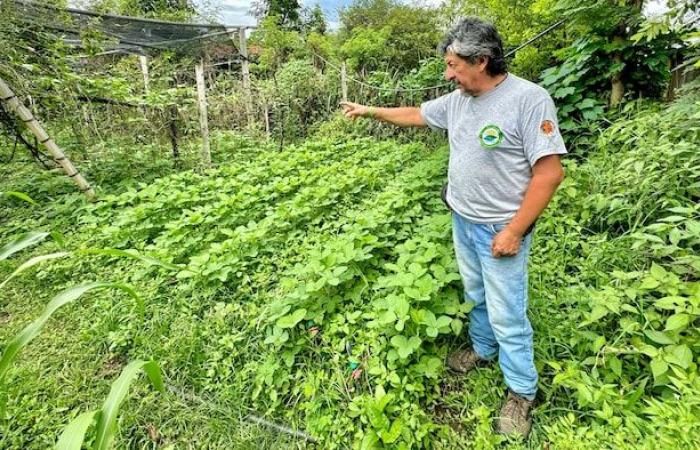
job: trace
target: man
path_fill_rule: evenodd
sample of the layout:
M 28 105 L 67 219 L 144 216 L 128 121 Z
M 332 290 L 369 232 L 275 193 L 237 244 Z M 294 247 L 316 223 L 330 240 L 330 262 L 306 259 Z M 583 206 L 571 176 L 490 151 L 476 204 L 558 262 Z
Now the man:
M 537 390 L 538 378 L 533 356 L 533 333 L 528 317 L 527 260 L 532 237 L 530 232 L 535 221 L 546 207 L 564 176 L 559 155 L 567 153 L 557 125 L 556 111 L 552 99 L 543 88 L 507 72 L 501 38 L 493 25 L 476 18 L 465 18 L 449 31 L 440 47 L 446 63 L 445 78 L 459 86 L 454 92 L 424 103 L 420 107 L 378 108 L 347 102 L 342 103 L 346 117 L 370 117 L 400 126 L 429 127 L 448 131 L 450 150 L 447 201 L 453 211 L 453 237 L 457 259 L 467 298 L 476 304 L 470 314 L 469 333 L 473 347 L 450 354 L 446 363 L 451 369 L 464 373 L 476 367 L 492 363 L 497 356 L 508 388 L 508 393 L 497 424 L 497 432 L 528 436 L 531 426 L 530 410 Z

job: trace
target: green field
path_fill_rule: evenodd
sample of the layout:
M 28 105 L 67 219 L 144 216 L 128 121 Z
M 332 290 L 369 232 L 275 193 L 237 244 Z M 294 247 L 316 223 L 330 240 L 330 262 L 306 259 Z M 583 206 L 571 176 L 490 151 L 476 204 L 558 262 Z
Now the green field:
M 92 291 L 55 312 L 37 338 L 22 349 L 5 378 L 7 405 L 0 435 L 0 448 L 43 449 L 51 447 L 69 422 L 83 412 L 99 409 L 120 372 L 131 360 L 154 360 L 160 366 L 167 389 L 161 394 L 142 378 L 133 384 L 120 411 L 116 448 L 493 448 L 697 448 L 700 444 L 700 381 L 698 377 L 700 298 L 700 155 L 699 98 L 697 90 L 668 106 L 633 110 L 620 117 L 597 140 L 585 160 L 566 159 L 567 178 L 537 226 L 530 265 L 531 309 L 541 389 L 530 441 L 507 440 L 491 432 L 505 388 L 498 368 L 481 369 L 465 377 L 447 373 L 442 363 L 449 349 L 465 344 L 468 303 L 462 302 L 451 241 L 451 218 L 438 196 L 446 174 L 447 147 L 348 137 L 316 139 L 283 150 L 221 132 L 218 150 L 229 161 L 202 173 L 187 170 L 153 177 L 146 183 L 116 184 L 91 205 L 48 173 L 32 181 L 30 172 L 3 165 L 6 190 L 28 193 L 36 205 L 8 195 L 0 198 L 0 243 L 5 244 L 23 233 L 37 231 L 59 233 L 0 262 L 0 282 L 31 257 L 65 250 L 69 255 L 43 262 L 9 281 L 0 291 L 0 341 L 2 346 L 40 314 L 50 299 L 66 288 L 92 282 L 126 283 L 138 293 L 143 305 L 119 289 Z M 124 249 L 168 263 L 167 268 L 142 259 L 84 252 L 88 249 Z M 303 434 L 295 435 L 261 423 L 260 418 Z

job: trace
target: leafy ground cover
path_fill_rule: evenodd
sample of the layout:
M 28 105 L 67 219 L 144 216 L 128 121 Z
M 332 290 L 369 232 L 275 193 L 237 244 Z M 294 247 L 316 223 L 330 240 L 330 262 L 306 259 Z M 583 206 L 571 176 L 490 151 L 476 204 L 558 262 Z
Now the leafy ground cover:
M 43 333 L 23 351 L 8 373 L 8 401 L 0 438 L 2 448 L 46 448 L 54 444 L 66 424 L 83 413 L 99 409 L 113 379 L 131 360 L 156 360 L 168 389 L 162 394 L 140 381 L 122 407 L 118 448 L 370 448 L 656 448 L 700 446 L 700 383 L 697 376 L 700 305 L 700 184 L 698 92 L 690 91 L 673 105 L 629 110 L 600 136 L 585 160 L 568 159 L 566 181 L 537 228 L 531 263 L 531 310 L 541 382 L 540 404 L 534 411 L 535 427 L 529 441 L 505 440 L 491 431 L 504 391 L 498 367 L 481 369 L 465 377 L 445 373 L 442 360 L 450 348 L 464 343 L 467 303 L 462 298 L 451 245 L 450 217 L 438 196 L 446 170 L 447 148 L 364 139 L 324 138 L 283 149 L 242 145 L 239 139 L 220 137 L 230 162 L 205 173 L 185 171 L 128 188 L 89 206 L 67 193 L 51 203 L 45 186 L 10 185 L 38 199 L 39 206 L 30 206 L 13 197 L 2 198 L 2 243 L 23 230 L 59 231 L 64 236 L 0 263 L 2 281 L 27 257 L 59 251 L 101 247 L 132 249 L 177 266 L 177 270 L 102 254 L 84 254 L 49 261 L 9 282 L 2 290 L 0 341 L 5 343 L 36 316 L 55 293 L 80 282 L 128 282 L 146 302 L 141 312 L 122 293 L 93 293 L 53 314 Z M 262 425 L 259 418 L 307 433 L 300 437 Z

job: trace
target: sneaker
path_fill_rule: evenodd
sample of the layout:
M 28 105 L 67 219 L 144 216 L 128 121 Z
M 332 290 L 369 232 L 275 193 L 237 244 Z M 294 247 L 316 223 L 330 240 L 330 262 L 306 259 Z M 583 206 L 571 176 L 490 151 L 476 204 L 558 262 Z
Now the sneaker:
M 456 351 L 450 354 L 447 359 L 447 364 L 449 368 L 458 372 L 463 373 L 468 372 L 476 367 L 482 367 L 490 364 L 493 360 L 487 360 L 480 357 L 472 348 L 465 349 Z
M 499 419 L 496 426 L 497 433 L 507 435 L 520 435 L 526 439 L 531 429 L 532 423 L 530 412 L 533 402 L 517 395 L 509 389 L 506 400 L 501 410 Z

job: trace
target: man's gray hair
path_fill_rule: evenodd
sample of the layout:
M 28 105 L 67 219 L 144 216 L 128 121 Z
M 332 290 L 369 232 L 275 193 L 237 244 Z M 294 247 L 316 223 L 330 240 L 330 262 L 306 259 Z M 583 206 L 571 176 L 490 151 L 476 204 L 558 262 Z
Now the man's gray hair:
M 476 63 L 479 57 L 487 57 L 488 61 L 486 69 L 489 74 L 493 76 L 507 72 L 507 66 L 504 55 L 501 37 L 493 24 L 474 17 L 467 17 L 458 21 L 456 25 L 449 30 L 439 48 L 442 53 L 453 53 L 468 61 L 472 64 Z

